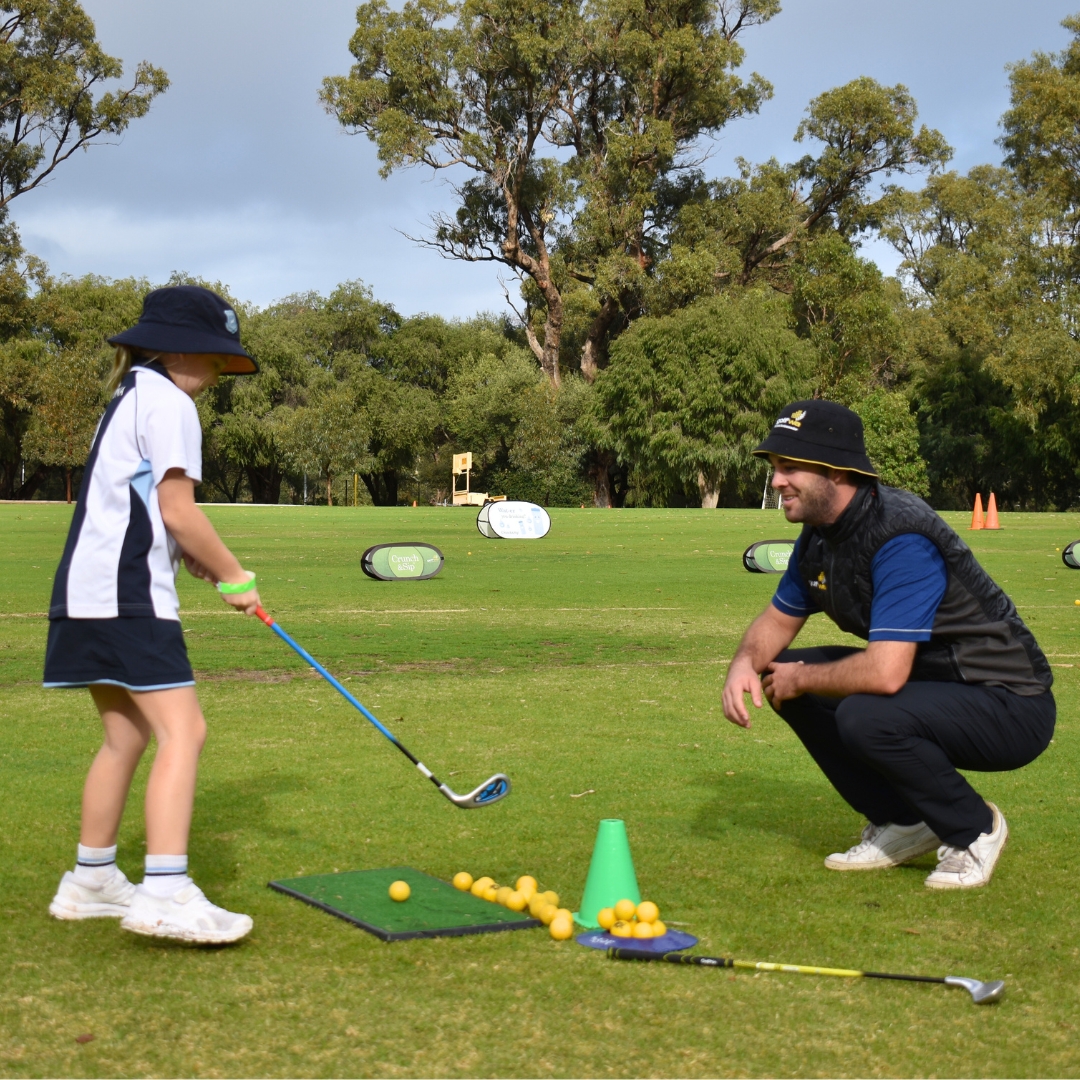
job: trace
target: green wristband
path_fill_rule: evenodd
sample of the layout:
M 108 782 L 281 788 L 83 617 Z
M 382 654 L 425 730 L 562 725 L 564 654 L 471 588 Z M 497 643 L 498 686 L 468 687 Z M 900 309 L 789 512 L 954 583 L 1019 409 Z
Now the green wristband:
M 254 589 L 256 581 L 256 575 L 250 571 L 251 575 L 247 582 L 230 584 L 231 583 L 218 582 L 216 587 L 221 594 L 226 595 L 233 595 L 246 593 Z

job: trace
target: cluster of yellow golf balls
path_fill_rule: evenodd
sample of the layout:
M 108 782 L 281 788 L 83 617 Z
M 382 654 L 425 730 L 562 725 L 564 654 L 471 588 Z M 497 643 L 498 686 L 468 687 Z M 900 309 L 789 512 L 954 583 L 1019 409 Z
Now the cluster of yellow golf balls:
M 659 919 L 659 910 L 656 904 L 650 901 L 643 901 L 637 904 L 628 899 L 621 899 L 612 907 L 604 908 L 599 911 L 597 918 L 598 924 L 612 936 L 642 939 L 659 937 L 667 933 L 667 926 Z
M 474 879 L 468 872 L 462 871 L 455 875 L 452 883 L 458 890 L 470 892 L 481 899 L 500 904 L 512 911 L 521 912 L 527 909 L 532 917 L 544 922 L 554 940 L 566 940 L 573 935 L 573 915 L 568 909 L 559 907 L 559 895 L 553 891 L 539 891 L 536 879 L 528 874 L 518 878 L 514 887 L 498 885 L 491 877 L 485 876 Z

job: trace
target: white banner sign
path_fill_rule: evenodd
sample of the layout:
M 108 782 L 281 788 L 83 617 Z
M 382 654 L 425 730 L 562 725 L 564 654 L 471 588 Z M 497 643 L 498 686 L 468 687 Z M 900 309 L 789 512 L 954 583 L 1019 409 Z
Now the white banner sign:
M 524 539 L 538 539 L 546 535 L 550 528 L 550 517 L 544 509 L 532 503 L 520 501 L 489 502 L 483 506 L 477 519 L 477 527 L 481 534 L 489 538 Z

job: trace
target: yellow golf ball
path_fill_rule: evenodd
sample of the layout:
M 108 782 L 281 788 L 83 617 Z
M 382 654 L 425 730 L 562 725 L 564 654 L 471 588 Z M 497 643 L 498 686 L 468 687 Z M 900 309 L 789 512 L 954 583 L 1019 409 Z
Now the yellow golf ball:
M 661 920 L 657 919 L 652 923 L 653 935 L 655 937 L 660 937 L 667 933 L 667 927 Z
M 528 900 L 537 890 L 538 886 L 535 878 L 529 875 L 525 875 L 518 878 L 515 884 L 516 890 L 524 895 Z
M 628 922 L 633 918 L 636 912 L 637 905 L 631 900 L 627 899 L 620 899 L 614 907 L 614 912 L 617 920 Z
M 548 902 L 558 907 L 559 905 L 559 895 L 553 891 L 549 890 L 542 894 Z
M 653 923 L 639 921 L 633 924 L 633 937 L 641 939 L 652 938 L 654 935 Z
M 605 930 L 610 930 L 616 920 L 613 908 L 608 907 L 600 910 L 597 915 L 597 921 L 600 927 Z
M 652 923 L 659 917 L 659 909 L 655 903 L 648 901 L 644 901 L 637 905 L 636 912 L 637 918 L 639 922 Z
M 496 891 L 496 902 L 505 907 L 507 904 L 507 900 L 509 897 L 515 890 L 508 886 L 500 886 Z
M 473 884 L 473 880 L 472 875 L 463 871 L 456 874 L 452 881 L 455 888 L 461 891 L 469 891 Z
M 553 904 L 548 903 L 542 907 L 537 917 L 546 925 L 550 925 L 560 910 Z
M 497 889 L 493 886 L 489 886 L 482 894 L 483 899 L 490 902 L 496 902 L 498 893 Z
M 526 897 L 519 890 L 515 890 L 510 893 L 506 900 L 505 905 L 509 910 L 517 912 L 523 911 L 527 903 Z
M 398 880 L 391 884 L 388 891 L 391 899 L 397 902 L 404 902 L 411 896 L 411 889 L 408 883 L 402 880 Z
M 629 923 L 622 920 L 617 920 L 612 926 L 609 931 L 613 936 L 620 937 L 631 937 L 633 934 L 633 928 Z
M 476 896 L 482 898 L 486 889 L 493 884 L 493 879 L 489 877 L 482 877 L 475 880 L 470 888 L 470 892 Z
M 549 904 L 544 894 L 538 893 L 534 893 L 528 900 L 527 905 L 530 915 L 534 918 L 539 918 L 540 911 Z
M 549 933 L 552 938 L 556 940 L 568 940 L 573 934 L 573 918 L 561 914 L 557 918 L 553 919 L 549 925 Z

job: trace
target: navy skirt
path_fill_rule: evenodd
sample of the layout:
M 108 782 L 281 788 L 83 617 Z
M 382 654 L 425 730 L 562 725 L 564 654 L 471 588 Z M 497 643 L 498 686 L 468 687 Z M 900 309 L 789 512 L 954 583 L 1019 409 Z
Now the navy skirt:
M 92 619 L 58 618 L 50 622 L 43 680 L 45 688 L 69 688 L 100 684 L 117 685 L 133 691 L 148 691 L 195 685 L 180 622 L 143 616 L 120 618 Z

